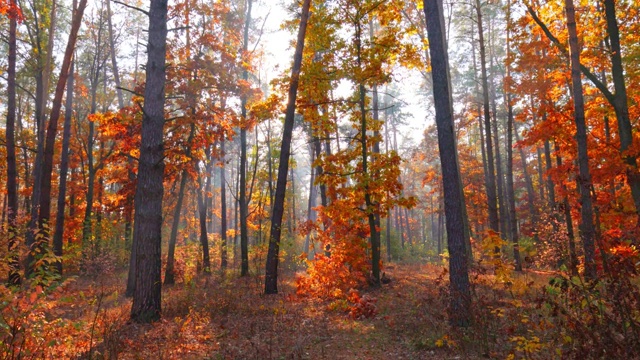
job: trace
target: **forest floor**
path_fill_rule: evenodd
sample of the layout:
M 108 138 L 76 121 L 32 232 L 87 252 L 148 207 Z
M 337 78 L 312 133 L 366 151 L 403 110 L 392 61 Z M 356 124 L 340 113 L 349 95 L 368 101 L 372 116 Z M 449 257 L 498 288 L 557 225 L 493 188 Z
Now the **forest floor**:
M 124 297 L 125 274 L 74 278 L 53 294 L 26 297 L 26 303 L 39 303 L 24 310 L 30 312 L 23 324 L 30 324 L 32 332 L 15 341 L 14 347 L 21 345 L 24 355 L 57 359 L 75 358 L 108 359 L 450 359 L 505 358 L 519 349 L 512 335 L 517 331 L 496 323 L 489 325 L 482 318 L 491 313 L 499 320 L 512 309 L 517 322 L 521 320 L 518 309 L 529 307 L 498 286 L 490 288 L 483 285 L 475 287 L 475 297 L 482 296 L 475 325 L 465 330 L 454 330 L 447 325 L 446 304 L 448 275 L 442 266 L 393 264 L 384 270 L 391 281 L 378 289 L 359 291 L 362 298 L 369 300 L 370 317 L 355 319 L 349 312 L 351 304 L 345 300 L 319 300 L 296 295 L 295 273 L 283 274 L 277 295 L 264 296 L 262 279 L 257 276 L 242 278 L 229 275 L 223 279 L 218 273 L 163 289 L 163 315 L 160 321 L 149 326 L 128 322 L 131 300 Z M 533 293 L 548 281 L 549 275 L 531 272 L 520 275 Z

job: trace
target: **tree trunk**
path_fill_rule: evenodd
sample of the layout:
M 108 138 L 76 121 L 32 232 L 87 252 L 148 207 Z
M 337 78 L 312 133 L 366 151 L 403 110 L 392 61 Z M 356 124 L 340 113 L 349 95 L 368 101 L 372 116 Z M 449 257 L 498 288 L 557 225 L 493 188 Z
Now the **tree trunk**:
M 227 267 L 227 221 L 226 193 L 226 180 L 225 167 L 226 163 L 225 152 L 225 141 L 224 137 L 221 141 L 220 149 L 222 158 L 220 169 L 220 185 L 221 219 L 221 229 L 220 227 L 221 243 L 220 247 L 221 255 L 221 269 L 224 271 Z
M 307 22 L 309 17 L 310 0 L 304 0 L 298 34 L 288 95 L 288 102 L 285 117 L 276 189 L 271 222 L 271 226 L 266 264 L 265 277 L 265 294 L 275 294 L 278 292 L 277 285 L 279 254 L 282 220 L 284 212 L 284 203 L 285 199 L 287 178 L 295 113 L 297 92 L 301 68 Z
M 546 183 L 549 202 L 549 209 L 554 210 L 556 206 L 555 191 L 555 186 L 550 174 L 552 167 L 552 163 L 550 146 L 550 142 L 547 138 L 544 143 L 545 168 L 547 174 Z M 543 117 L 543 121 L 546 121 L 546 113 Z
M 375 213 L 378 205 L 373 203 L 369 190 L 369 181 L 371 176 L 368 172 L 368 161 L 367 124 L 365 103 L 366 97 L 366 92 L 364 84 L 360 82 L 359 89 L 360 123 L 361 154 L 363 179 L 366 183 L 364 187 L 365 207 L 365 212 L 367 216 L 369 226 L 370 234 L 371 260 L 372 264 L 372 286 L 380 286 L 380 235 L 376 225 Z M 356 23 L 355 39 L 357 51 L 357 60 L 358 68 L 362 69 L 361 44 L 361 36 L 362 34 L 360 21 Z
M 181 176 L 178 194 L 177 202 L 174 210 L 174 214 L 168 248 L 168 253 L 164 284 L 169 285 L 175 284 L 174 263 L 175 265 L 175 249 L 177 240 L 177 236 L 180 223 L 180 216 L 182 209 L 182 205 L 184 198 L 184 194 L 188 178 L 189 176 L 188 171 L 185 167 L 181 172 Z M 187 141 L 187 147 L 185 150 L 185 155 L 190 162 L 191 158 L 191 149 L 192 143 L 195 133 L 195 125 L 193 122 L 190 126 L 190 132 Z M 191 162 L 183 165 L 186 167 L 191 166 Z
M 110 6 L 111 0 L 106 0 L 107 10 L 107 17 L 109 34 L 110 52 L 111 61 L 114 80 L 116 88 L 116 92 L 118 103 L 119 108 L 121 109 L 125 106 L 123 93 L 121 88 L 121 84 L 119 71 L 117 61 L 116 52 L 116 48 L 113 30 L 112 17 L 111 8 Z
M 63 140 L 61 157 L 59 187 L 57 204 L 56 225 L 53 241 L 54 254 L 62 257 L 66 198 L 66 188 L 69 163 L 69 150 L 71 134 L 71 121 L 73 113 L 74 72 L 74 62 L 72 62 L 70 68 L 70 74 L 68 79 L 65 109 L 65 115 L 63 131 Z M 56 268 L 59 274 L 62 274 L 62 262 L 56 262 Z
M 507 196 L 509 204 L 509 210 L 510 214 L 509 218 L 510 238 L 513 245 L 513 252 L 516 271 L 522 271 L 522 263 L 519 248 L 519 239 L 515 195 L 513 171 L 513 125 L 514 121 L 513 110 L 510 94 L 506 95 L 508 115 L 507 132 Z
M 51 190 L 54 148 L 57 131 L 57 126 L 60 115 L 62 104 L 62 99 L 67 82 L 70 67 L 80 26 L 85 8 L 88 0 L 80 0 L 78 7 L 74 13 L 71 30 L 67 44 L 55 92 L 47 129 L 43 160 L 43 167 L 41 189 L 41 194 L 39 204 L 39 222 L 41 226 L 49 222 L 51 207 Z
M 575 242 L 575 237 L 572 218 L 571 215 L 571 206 L 566 195 L 563 200 L 562 208 L 567 230 L 568 245 L 569 251 L 569 268 L 571 275 L 577 275 L 578 273 L 577 266 L 578 268 L 578 261 Z M 562 159 L 558 153 L 558 147 L 555 148 L 556 154 L 555 152 L 557 166 L 562 166 Z M 563 182 L 562 186 L 565 194 L 567 193 L 566 184 L 565 186 Z
M 487 195 L 489 218 L 489 223 L 491 230 L 497 233 L 500 231 L 498 214 L 496 188 L 496 180 L 495 175 L 493 147 L 491 129 L 491 119 L 489 105 L 489 93 L 486 62 L 485 47 L 483 29 L 481 4 L 479 0 L 475 0 L 475 5 L 478 28 L 482 87 L 485 137 L 486 144 L 487 164 L 487 176 L 485 179 L 485 186 Z M 449 220 L 447 220 L 447 228 L 449 225 Z
M 378 259 L 373 268 L 378 268 L 377 273 L 379 274 L 380 270 L 379 269 L 381 261 L 380 246 L 381 248 L 381 236 L 380 231 L 381 227 L 380 214 L 380 208 L 379 204 L 376 204 L 376 211 L 374 215 L 375 225 L 374 229 L 376 233 L 377 240 L 377 247 L 375 250 L 373 246 L 374 239 L 372 237 L 372 252 L 377 250 L 377 254 L 373 253 L 372 262 L 374 256 Z M 379 122 L 379 101 L 377 84 L 372 85 L 372 118 L 374 123 Z M 378 139 L 380 135 L 379 131 L 375 129 L 374 134 L 375 139 L 372 146 L 373 160 L 380 154 L 380 147 Z M 369 28 L 370 36 L 369 40 L 374 44 L 376 40 L 374 37 L 374 25 L 373 21 L 370 21 Z M 373 172 L 374 179 L 379 178 L 379 172 Z M 374 270 L 374 279 L 376 274 Z
M 449 317 L 451 325 L 465 327 L 471 324 L 471 298 L 468 274 L 468 259 L 465 248 L 464 212 L 462 194 L 462 182 L 460 178 L 453 119 L 453 113 L 452 94 L 450 84 L 448 60 L 444 30 L 443 4 L 441 0 L 434 1 L 424 0 L 423 2 L 427 25 L 427 29 L 430 48 L 434 99 L 440 159 L 442 170 L 448 244 L 450 259 L 450 302 Z
M 203 253 L 203 259 L 202 268 L 204 273 L 208 275 L 211 271 L 210 260 L 209 248 L 208 243 L 207 220 L 207 204 L 205 196 L 203 195 L 202 184 L 199 184 L 197 192 L 198 194 L 199 222 L 200 235 L 199 238 Z M 209 169 L 209 166 L 206 167 Z
M 632 127 L 629 116 L 628 103 L 624 72 L 622 64 L 620 40 L 619 30 L 616 15 L 614 0 L 604 0 L 608 36 L 611 48 L 612 76 L 615 92 L 614 99 L 620 139 L 620 150 L 623 154 L 632 146 L 633 142 Z M 629 167 L 627 171 L 627 182 L 630 187 L 636 210 L 639 217 L 637 222 L 640 226 L 640 175 L 638 174 L 637 159 L 631 155 L 625 155 L 624 160 Z
M 8 285 L 18 285 L 21 283 L 19 254 L 17 248 L 17 219 L 18 203 L 17 166 L 15 144 L 16 97 L 16 65 L 17 49 L 16 45 L 17 23 L 16 14 L 11 14 L 9 19 L 10 23 L 9 28 L 9 47 L 7 77 L 7 113 L 5 134 L 7 157 L 7 197 L 5 198 L 7 202 L 7 221 L 8 243 L 9 259 Z M 15 0 L 11 0 L 10 5 L 15 8 L 17 6 Z
M 240 235 L 241 257 L 241 276 L 246 276 L 249 272 L 248 249 L 248 229 L 247 225 L 248 217 L 248 201 L 246 193 L 246 178 L 247 156 L 247 139 L 246 134 L 247 118 L 247 95 L 243 94 L 241 98 L 241 114 L 242 122 L 240 130 L 241 145 L 240 168 L 240 194 L 239 198 L 240 206 Z M 248 35 L 251 18 L 252 0 L 248 0 L 244 31 L 243 52 L 243 57 L 247 55 L 248 47 Z M 242 72 L 242 77 L 244 81 L 248 81 L 248 72 L 246 68 Z
M 519 238 L 514 184 L 513 167 L 513 146 L 514 116 L 510 87 L 505 78 L 505 95 L 504 97 L 507 108 L 507 145 L 506 149 L 507 153 L 507 197 L 509 204 L 509 217 L 510 239 L 513 245 L 513 251 L 515 266 L 515 270 L 521 272 L 522 270 L 522 263 L 519 248 Z M 507 0 L 506 15 L 507 28 L 506 39 L 507 59 L 510 55 L 511 34 L 510 31 L 512 23 L 511 20 L 511 0 Z M 511 69 L 508 65 L 506 68 L 506 78 L 511 79 Z
M 92 229 L 92 219 L 95 183 L 96 168 L 93 153 L 94 143 L 95 123 L 89 119 L 89 129 L 86 148 L 88 168 L 87 188 L 85 214 L 83 222 L 82 241 L 82 245 L 83 261 L 89 259 L 89 248 L 96 245 L 91 243 Z M 90 91 L 91 95 L 91 101 L 90 114 L 95 114 L 97 106 L 97 90 L 100 70 L 99 68 L 100 46 L 99 48 L 101 31 L 99 34 L 96 44 L 98 50 L 93 60 L 93 65 L 92 69 L 94 72 L 91 76 L 91 87 Z M 92 252 L 91 258 L 93 259 L 95 254 Z
M 538 225 L 539 221 L 539 216 L 535 202 L 535 193 L 532 182 L 531 177 L 528 171 L 528 166 L 523 148 L 519 148 L 519 153 L 521 161 L 521 165 L 523 169 L 523 173 L 527 192 L 527 200 L 529 212 L 531 217 L 531 221 L 532 227 Z M 512 124 L 516 142 L 520 141 L 519 135 L 517 127 L 517 122 L 514 121 Z M 534 238 L 536 245 L 539 241 L 538 232 L 534 228 Z
M 584 103 L 580 67 L 580 52 L 577 35 L 577 28 L 575 18 L 575 9 L 573 4 L 573 0 L 565 0 L 565 6 L 569 39 L 571 62 L 571 73 L 574 108 L 574 117 L 577 131 L 576 138 L 578 145 L 579 184 L 581 207 L 581 234 L 585 255 L 585 275 L 588 279 L 593 280 L 597 278 L 597 271 L 595 261 L 595 252 L 594 237 L 595 231 L 593 221 L 593 211 L 591 195 L 591 177 L 589 167 L 589 160 L 587 150 L 587 133 L 584 110 Z
M 74 13 L 71 30 L 69 36 L 55 92 L 48 124 L 42 158 L 42 165 L 41 178 L 39 182 L 34 183 L 34 203 L 38 203 L 38 209 L 32 209 L 32 211 L 38 210 L 38 222 L 37 226 L 44 231 L 49 224 L 51 208 L 51 189 L 53 165 L 54 146 L 57 130 L 57 126 L 60 115 L 64 91 L 67 84 L 67 80 L 79 29 L 85 8 L 88 0 L 80 0 L 78 7 Z M 33 251 L 29 251 L 28 261 L 30 269 L 35 259 Z M 39 200 L 35 195 L 35 188 L 39 187 Z M 33 245 L 33 242 L 27 245 Z
M 309 148 L 310 160 L 310 170 L 309 191 L 309 195 L 307 211 L 307 221 L 314 222 L 316 218 L 314 209 L 316 205 L 316 197 L 315 176 L 315 169 L 313 165 L 315 158 L 315 152 L 312 144 Z M 308 232 L 305 238 L 303 249 L 304 255 L 305 253 L 308 260 L 310 258 L 309 254 L 310 250 L 310 240 L 311 232 Z
M 494 76 L 493 49 L 491 33 L 491 22 L 489 22 L 489 34 L 490 64 L 489 68 L 492 69 L 490 82 L 489 86 L 490 92 L 491 108 L 493 115 L 492 130 L 494 143 L 496 176 L 497 194 L 499 221 L 500 234 L 503 239 L 508 239 L 508 216 L 507 201 L 505 198 L 504 173 L 503 173 L 499 131 L 498 126 L 497 106 L 496 91 L 494 81 Z
M 291 219 L 289 231 L 289 235 L 292 239 L 295 237 L 296 225 L 296 202 L 295 181 L 295 177 L 294 170 L 293 166 L 290 166 L 289 169 L 291 181 L 291 195 L 289 211 L 290 211 Z
M 143 323 L 159 320 L 161 313 L 161 247 L 164 156 L 163 147 L 163 137 L 166 67 L 167 9 L 167 0 L 151 0 L 149 11 L 149 26 L 147 52 L 146 79 L 141 135 L 140 154 L 138 165 L 138 179 L 135 198 L 134 243 L 136 249 L 131 255 L 136 257 L 134 298 L 131 313 L 131 321 Z

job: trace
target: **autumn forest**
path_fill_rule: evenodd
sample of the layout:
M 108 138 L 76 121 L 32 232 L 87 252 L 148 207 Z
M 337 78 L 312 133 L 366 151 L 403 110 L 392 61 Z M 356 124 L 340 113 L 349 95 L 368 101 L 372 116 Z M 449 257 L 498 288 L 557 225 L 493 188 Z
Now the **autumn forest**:
M 299 0 L 0 0 L 0 359 L 477 359 L 632 359 L 640 357 L 640 177 L 640 4 L 635 0 Z

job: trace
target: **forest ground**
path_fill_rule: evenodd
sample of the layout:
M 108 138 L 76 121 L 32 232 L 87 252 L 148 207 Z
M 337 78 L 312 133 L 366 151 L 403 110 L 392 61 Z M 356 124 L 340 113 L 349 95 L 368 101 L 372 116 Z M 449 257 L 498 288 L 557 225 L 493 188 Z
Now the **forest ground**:
M 242 278 L 229 274 L 224 278 L 218 273 L 163 288 L 163 315 L 160 322 L 150 325 L 128 323 L 131 300 L 124 298 L 126 273 L 73 278 L 54 293 L 29 296 L 27 300 L 39 305 L 28 308 L 30 318 L 41 319 L 30 323 L 32 328 L 24 347 L 26 355 L 46 354 L 46 358 L 173 359 L 453 359 L 504 358 L 524 349 L 513 336 L 519 330 L 494 322 L 488 323 L 487 315 L 524 326 L 523 331 L 529 326 L 518 313 L 533 304 L 523 305 L 524 298 L 515 298 L 511 290 L 507 292 L 490 275 L 477 275 L 475 281 L 483 284 L 475 287 L 477 310 L 475 326 L 465 330 L 454 330 L 447 325 L 446 314 L 447 273 L 442 266 L 393 264 L 384 268 L 391 281 L 378 289 L 364 289 L 359 292 L 361 298 L 359 311 L 349 312 L 355 306 L 347 300 L 320 300 L 297 295 L 295 285 L 296 272 L 291 271 L 283 273 L 278 295 L 264 296 L 261 276 Z M 531 271 L 517 275 L 526 285 L 530 294 L 548 281 L 549 275 Z M 515 319 L 505 316 L 509 311 L 514 309 Z M 530 353 L 541 349 L 534 347 L 524 350 Z

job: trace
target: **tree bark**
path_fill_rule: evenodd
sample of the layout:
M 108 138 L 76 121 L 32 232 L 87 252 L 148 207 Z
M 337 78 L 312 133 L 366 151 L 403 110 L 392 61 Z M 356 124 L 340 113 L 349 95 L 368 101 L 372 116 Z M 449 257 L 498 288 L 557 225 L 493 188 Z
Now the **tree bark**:
M 612 76 L 615 92 L 614 99 L 620 139 L 620 150 L 622 154 L 632 146 L 633 142 L 632 127 L 629 116 L 628 103 L 624 73 L 622 62 L 619 30 L 616 15 L 614 0 L 604 0 L 608 36 L 611 48 Z M 639 217 L 638 222 L 640 227 L 640 176 L 638 172 L 637 160 L 635 156 L 631 155 L 625 155 L 624 160 L 629 167 L 627 171 L 627 182 L 630 187 L 636 210 Z
M 282 220 L 284 212 L 284 205 L 289 162 L 296 105 L 296 100 L 302 61 L 302 57 L 311 0 L 304 0 L 300 22 L 289 89 L 288 96 L 288 102 L 285 117 L 276 189 L 271 222 L 271 226 L 266 264 L 265 277 L 265 294 L 275 294 L 278 292 L 277 285 L 279 254 Z
M 565 220 L 567 231 L 568 244 L 569 252 L 569 268 L 571 275 L 577 275 L 578 273 L 577 266 L 578 268 L 578 261 L 575 242 L 575 237 L 572 218 L 571 215 L 571 206 L 567 196 L 564 196 L 562 206 L 563 213 Z M 562 159 L 558 153 L 558 147 L 555 148 L 556 154 L 555 152 L 557 166 L 562 166 Z M 565 186 L 563 182 L 562 186 L 565 193 L 567 193 L 566 184 Z
M 519 239 L 515 195 L 513 171 L 513 122 L 514 124 L 513 108 L 511 100 L 511 96 L 508 93 L 506 97 L 507 103 L 508 118 L 507 129 L 507 193 L 507 197 L 509 204 L 509 210 L 510 214 L 509 219 L 510 235 L 510 239 L 513 245 L 513 252 L 516 271 L 522 271 L 522 264 L 519 247 Z
M 54 148 L 57 131 L 57 126 L 60 115 L 62 103 L 62 99 L 67 82 L 69 71 L 82 18 L 87 2 L 86 0 L 81 0 L 77 9 L 75 9 L 70 32 L 55 92 L 48 124 L 44 149 L 43 153 L 42 174 L 40 186 L 40 194 L 38 214 L 38 227 L 42 230 L 48 229 L 51 210 L 51 194 L 53 163 Z M 30 265 L 34 258 L 32 250 L 29 253 Z
M 478 28 L 482 87 L 485 137 L 486 144 L 487 164 L 487 176 L 485 180 L 485 186 L 487 195 L 490 229 L 499 234 L 500 228 L 498 214 L 495 171 L 494 164 L 494 159 L 491 128 L 491 119 L 489 105 L 489 93 L 484 39 L 481 4 L 479 0 L 475 0 L 475 5 Z
M 367 124 L 365 103 L 366 97 L 366 92 L 364 84 L 360 82 L 359 89 L 360 123 L 361 154 L 363 179 L 366 183 L 364 187 L 365 207 L 365 212 L 367 216 L 370 233 L 370 240 L 372 271 L 372 277 L 371 281 L 373 286 L 380 286 L 380 235 L 376 225 L 376 221 L 375 216 L 377 205 L 373 203 L 370 193 L 370 189 L 368 184 L 371 177 L 368 171 L 368 161 Z M 359 68 L 362 70 L 361 41 L 362 30 L 359 20 L 356 24 L 355 38 L 357 51 L 357 56 L 356 60 Z
M 423 0 L 426 19 L 432 70 L 434 102 L 436 111 L 436 122 L 438 133 L 438 143 L 442 170 L 448 244 L 450 259 L 450 304 L 449 315 L 450 323 L 454 326 L 465 327 L 471 324 L 471 298 L 468 274 L 468 259 L 465 248 L 464 212 L 462 194 L 462 182 L 460 178 L 454 129 L 452 95 L 444 28 L 443 4 L 441 0 Z
M 203 258 L 202 269 L 205 274 L 210 274 L 211 270 L 209 249 L 208 242 L 207 219 L 207 204 L 205 196 L 203 195 L 202 184 L 199 184 L 197 192 L 198 192 L 199 223 L 200 234 L 199 239 L 200 243 L 202 247 L 203 254 Z M 210 170 L 209 166 L 205 167 Z
M 311 144 L 309 148 L 310 162 L 311 166 L 310 167 L 309 194 L 307 212 L 307 221 L 311 222 L 315 221 L 316 218 L 314 209 L 316 205 L 316 198 L 315 175 L 315 169 L 313 165 L 315 158 L 315 152 Z M 310 258 L 309 254 L 310 248 L 310 242 L 311 232 L 308 232 L 305 238 L 304 246 L 303 247 L 303 251 L 306 255 L 308 259 Z
M 510 239 L 513 245 L 513 251 L 515 266 L 515 270 L 521 272 L 522 270 L 522 264 L 519 247 L 519 240 L 515 193 L 513 170 L 513 143 L 514 119 L 511 91 L 508 81 L 511 81 L 511 68 L 507 65 L 506 70 L 505 89 L 506 93 L 504 97 L 507 108 L 507 145 L 506 149 L 507 153 L 507 197 L 509 205 L 509 217 Z M 507 27 L 506 40 L 507 58 L 510 58 L 511 33 L 510 31 L 512 23 L 511 20 L 511 0 L 507 0 L 506 17 Z
M 226 163 L 225 144 L 226 140 L 223 138 L 220 143 L 220 148 L 222 159 L 220 169 L 220 191 L 221 213 L 221 225 L 220 229 L 221 241 L 220 249 L 221 253 L 221 269 L 224 271 L 227 267 L 227 221 L 226 186 L 226 176 L 225 169 Z
M 63 140 L 61 158 L 59 187 L 57 205 L 56 224 L 53 241 L 54 254 L 61 257 L 63 253 L 63 240 L 65 216 L 67 175 L 69 166 L 69 152 L 71 133 L 71 121 L 73 113 L 74 72 L 74 62 L 72 62 L 70 68 L 70 75 L 68 79 L 65 109 L 65 116 L 63 130 Z M 56 268 L 59 274 L 62 274 L 63 265 L 60 261 L 56 263 Z
M 585 275 L 588 279 L 593 280 L 597 278 L 597 271 L 595 261 L 595 246 L 594 242 L 595 232 L 593 221 L 593 209 L 591 195 L 591 177 L 589 167 L 589 160 L 587 150 L 587 132 L 585 120 L 583 92 L 580 68 L 580 51 L 578 43 L 577 30 L 573 0 L 565 0 L 565 7 L 570 48 L 571 70 L 574 110 L 574 118 L 577 130 L 576 137 L 578 145 L 579 184 L 581 208 L 581 234 L 585 255 Z
M 123 93 L 121 88 L 121 84 L 119 71 L 117 61 L 116 52 L 116 48 L 113 29 L 111 8 L 110 6 L 111 0 L 106 0 L 107 10 L 107 15 L 109 35 L 110 53 L 112 68 L 113 75 L 116 88 L 116 92 L 118 103 L 119 108 L 121 109 L 125 106 Z
M 140 156 L 138 163 L 138 179 L 135 198 L 134 241 L 136 249 L 132 255 L 136 258 L 134 298 L 131 313 L 131 321 L 145 323 L 159 320 L 161 313 L 161 247 L 164 156 L 163 145 L 164 110 L 166 69 L 167 7 L 167 0 L 151 0 L 149 11 L 149 26 L 147 52 L 146 79 L 141 135 Z
M 247 225 L 248 217 L 248 201 L 246 193 L 246 178 L 247 156 L 247 137 L 246 133 L 247 119 L 247 96 L 245 92 L 241 97 L 241 114 L 242 122 L 240 130 L 241 145 L 240 168 L 240 193 L 239 197 L 240 207 L 240 236 L 241 258 L 241 276 L 247 276 L 249 272 L 248 249 L 248 229 Z M 243 58 L 247 55 L 248 49 L 248 36 L 251 19 L 252 0 L 247 0 L 247 10 L 244 29 L 243 54 Z M 248 71 L 245 66 L 242 75 L 244 81 L 248 81 Z
M 7 221 L 9 261 L 8 285 L 18 285 L 21 283 L 19 254 L 17 248 L 18 244 L 17 221 L 18 202 L 17 169 L 15 142 L 16 98 L 16 72 L 17 42 L 16 38 L 17 30 L 17 14 L 10 14 L 9 37 L 9 42 L 7 92 L 7 112 L 5 134 L 7 157 L 7 201 Z M 10 4 L 14 9 L 17 5 L 15 0 L 11 0 Z
M 177 236 L 180 223 L 180 216 L 182 209 L 182 205 L 184 198 L 184 193 L 189 175 L 186 167 L 192 166 L 190 162 L 183 165 L 185 168 L 182 169 L 177 201 L 175 208 L 168 248 L 168 253 L 164 284 L 169 285 L 175 284 L 175 276 L 174 272 L 175 258 L 175 249 L 177 240 Z M 195 133 L 195 125 L 193 122 L 190 126 L 190 132 L 187 141 L 187 147 L 185 150 L 185 156 L 191 161 L 191 146 Z
M 535 205 L 535 193 L 531 177 L 528 171 L 528 166 L 523 148 L 519 148 L 519 153 L 521 161 L 521 165 L 523 169 L 523 173 L 525 181 L 525 185 L 527 192 L 527 199 L 528 207 L 531 218 L 531 223 L 532 227 L 537 225 L 539 221 L 539 216 L 537 208 Z M 517 127 L 517 122 L 514 121 L 512 125 L 513 125 L 513 130 L 516 142 L 520 141 L 519 135 Z M 538 244 L 539 239 L 537 230 L 534 229 L 534 241 Z

